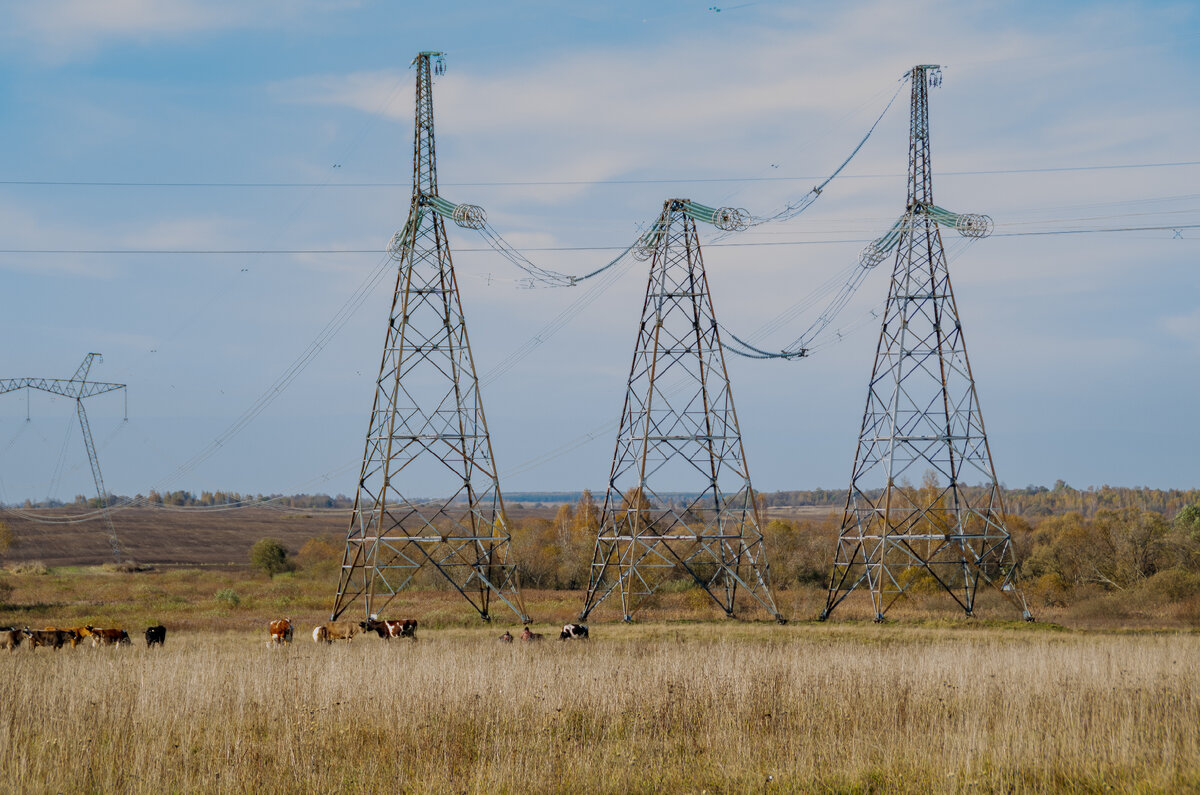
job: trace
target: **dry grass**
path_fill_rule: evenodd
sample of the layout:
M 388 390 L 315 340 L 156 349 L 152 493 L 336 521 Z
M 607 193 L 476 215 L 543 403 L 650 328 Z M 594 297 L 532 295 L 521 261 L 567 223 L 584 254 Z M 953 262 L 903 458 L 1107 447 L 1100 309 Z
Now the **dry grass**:
M 399 792 L 756 792 L 1160 791 L 1200 788 L 1200 637 L 1182 633 L 1113 634 L 1064 632 L 1035 627 L 938 628 L 847 624 L 790 626 L 727 624 L 594 625 L 591 643 L 501 646 L 491 628 L 430 631 L 416 644 L 363 639 L 326 648 L 300 638 L 289 650 L 267 650 L 264 632 L 174 633 L 163 650 L 28 650 L 0 657 L 0 790 L 18 792 Z

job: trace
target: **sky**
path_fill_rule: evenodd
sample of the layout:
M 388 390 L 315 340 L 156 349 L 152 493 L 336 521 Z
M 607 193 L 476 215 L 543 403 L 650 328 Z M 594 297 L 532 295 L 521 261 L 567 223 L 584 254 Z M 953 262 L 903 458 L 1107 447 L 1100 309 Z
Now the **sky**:
M 952 280 L 999 482 L 1009 485 L 1199 487 L 1200 255 L 1200 11 L 1194 3 L 864 2 L 428 3 L 321 0 L 44 0 L 0 9 L 0 278 L 4 285 L 2 378 L 69 378 L 88 351 L 104 354 L 90 377 L 128 385 L 128 410 L 120 392 L 86 401 L 107 489 L 120 495 L 166 490 L 354 494 L 395 277 L 381 253 L 406 216 L 411 195 L 414 54 L 443 50 L 448 70 L 433 85 L 440 195 L 486 208 L 490 225 L 539 266 L 575 275 L 594 270 L 630 244 L 671 196 L 768 215 L 808 192 L 850 154 L 914 64 L 942 64 L 944 82 L 929 95 L 935 199 L 943 208 L 991 215 L 996 234 L 968 245 L 947 236 Z M 522 289 L 522 274 L 471 231 L 450 227 L 451 244 L 503 492 L 604 490 L 648 272 L 639 262 L 607 288 Z M 772 350 L 789 345 L 820 313 L 819 287 L 840 280 L 865 246 L 904 211 L 909 93 L 906 86 L 858 156 L 801 217 L 722 239 L 705 227 L 700 241 L 720 323 L 745 338 L 781 316 L 791 319 L 754 340 Z M 792 362 L 727 358 L 751 479 L 760 490 L 847 487 L 863 410 L 890 268 L 872 271 L 813 356 Z M 72 401 L 41 393 L 0 395 L 0 502 L 95 493 Z M 544 326 L 578 301 L 561 330 L 545 335 Z M 495 368 L 537 337 L 542 340 L 512 367 Z

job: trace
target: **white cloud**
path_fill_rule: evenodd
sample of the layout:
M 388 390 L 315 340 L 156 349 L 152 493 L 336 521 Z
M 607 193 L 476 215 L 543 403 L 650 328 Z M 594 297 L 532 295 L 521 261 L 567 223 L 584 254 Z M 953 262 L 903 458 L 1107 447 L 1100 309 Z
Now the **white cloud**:
M 62 62 L 90 56 L 103 47 L 134 41 L 170 40 L 193 34 L 241 28 L 274 28 L 319 12 L 357 6 L 356 0 L 198 0 L 39 0 L 18 5 L 7 28 L 15 47 L 32 42 L 37 59 Z
M 1192 346 L 1196 351 L 1200 353 L 1200 308 L 1189 313 L 1165 318 L 1161 322 L 1163 329 L 1169 334 Z

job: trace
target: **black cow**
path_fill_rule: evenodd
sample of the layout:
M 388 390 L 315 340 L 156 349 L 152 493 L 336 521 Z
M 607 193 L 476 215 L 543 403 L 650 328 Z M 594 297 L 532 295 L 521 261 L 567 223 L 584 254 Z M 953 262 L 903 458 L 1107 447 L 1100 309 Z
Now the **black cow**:
M 416 640 L 415 633 L 419 622 L 415 619 L 391 620 L 379 620 L 373 617 L 358 624 L 364 633 L 375 631 L 382 639 L 401 638 Z
M 165 626 L 159 625 L 148 627 L 145 631 L 145 640 L 148 648 L 155 646 L 162 646 L 165 644 L 166 630 Z
M 589 639 L 589 633 L 588 626 L 583 624 L 567 624 L 563 626 L 559 640 L 578 639 L 585 640 Z

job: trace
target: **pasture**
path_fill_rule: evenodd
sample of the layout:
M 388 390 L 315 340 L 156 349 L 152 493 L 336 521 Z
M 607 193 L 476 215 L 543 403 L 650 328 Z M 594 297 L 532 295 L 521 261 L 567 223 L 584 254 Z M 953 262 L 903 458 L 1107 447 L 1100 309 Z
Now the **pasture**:
M 18 650 L 0 657 L 0 790 L 16 792 L 782 792 L 1175 791 L 1200 787 L 1200 636 L 1186 632 L 1111 632 L 1066 630 L 1052 626 L 976 622 L 869 624 L 692 623 L 592 624 L 592 641 L 499 644 L 502 625 L 421 629 L 417 643 L 360 637 L 350 644 L 316 645 L 301 622 L 290 648 L 268 649 L 265 619 L 255 632 L 207 630 L 169 632 L 165 648 L 96 649 Z

